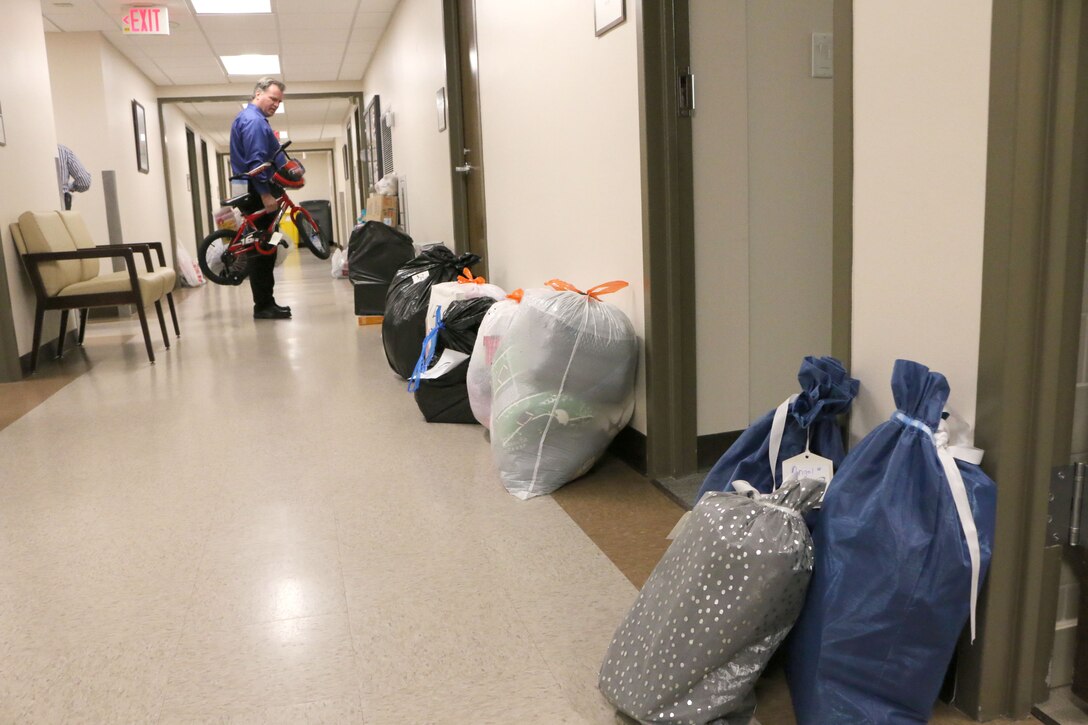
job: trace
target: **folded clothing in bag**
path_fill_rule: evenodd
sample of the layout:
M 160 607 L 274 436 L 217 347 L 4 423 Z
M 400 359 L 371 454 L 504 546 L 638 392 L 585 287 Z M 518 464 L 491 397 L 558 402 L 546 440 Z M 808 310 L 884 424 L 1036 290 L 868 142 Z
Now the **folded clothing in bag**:
M 845 455 L 842 432 L 835 417 L 848 411 L 858 391 L 859 382 L 849 376 L 841 362 L 832 357 L 807 357 L 803 361 L 798 374 L 801 391 L 751 425 L 722 456 L 707 475 L 699 492 L 699 497 L 710 491 L 729 491 L 733 480 L 742 479 L 762 493 L 772 492 L 783 480 L 782 462 L 809 450 L 816 455 L 829 459 L 837 470 Z
M 491 370 L 498 347 L 520 308 L 520 303 L 525 293 L 519 289 L 508 295 L 506 299 L 498 301 L 490 309 L 481 324 L 469 364 L 466 381 L 471 408 L 477 421 L 486 428 L 491 428 L 491 404 L 492 400 L 491 377 Z
M 973 635 L 975 603 L 989 563 L 994 533 L 996 486 L 978 467 L 983 453 L 952 440 L 941 413 L 950 392 L 946 378 L 913 361 L 896 361 L 891 382 L 898 410 L 852 449 L 828 488 L 814 537 L 816 563 L 807 600 L 790 642 L 787 674 L 797 719 L 801 725 L 827 725 L 831 723 L 927 723 L 963 626 L 970 620 Z
M 634 409 L 634 380 L 639 348 L 632 324 L 622 311 L 597 297 L 626 287 L 624 282 L 607 283 L 583 293 L 564 283 L 552 282 L 563 289 L 527 296 L 500 345 L 492 369 L 492 451 L 506 489 L 521 499 L 547 494 L 588 471 L 630 419 Z
M 771 656 L 789 632 L 803 604 L 813 564 L 811 538 L 801 515 L 817 504 L 824 489 L 823 481 L 793 478 L 772 494 L 762 495 L 745 486 L 746 493 L 711 493 L 700 501 L 642 589 L 610 645 L 599 675 L 599 689 L 620 711 L 643 722 L 667 724 L 710 723 L 734 717 L 745 723 L 754 706 L 753 687 Z
M 416 255 L 412 238 L 380 222 L 371 221 L 354 228 L 349 239 L 347 254 L 348 276 L 354 286 L 356 315 L 383 315 L 389 285 L 398 270 Z
M 404 264 L 395 274 L 387 294 L 382 329 L 383 347 L 390 366 L 397 374 L 406 379 L 413 373 L 426 334 L 424 317 L 426 313 L 432 286 L 439 283 L 454 280 L 460 271 L 478 263 L 480 259 L 476 254 L 456 255 L 444 245 L 436 245 L 426 249 L 417 257 Z
M 410 389 L 414 388 L 416 403 L 428 422 L 472 424 L 476 422 L 470 406 L 466 380 L 469 363 L 468 357 L 473 351 L 481 323 L 495 301 L 488 296 L 453 302 L 424 341 L 421 355 L 410 382 Z M 451 364 L 443 364 L 443 357 L 454 354 L 457 359 Z M 441 363 L 442 367 L 440 374 L 434 375 Z

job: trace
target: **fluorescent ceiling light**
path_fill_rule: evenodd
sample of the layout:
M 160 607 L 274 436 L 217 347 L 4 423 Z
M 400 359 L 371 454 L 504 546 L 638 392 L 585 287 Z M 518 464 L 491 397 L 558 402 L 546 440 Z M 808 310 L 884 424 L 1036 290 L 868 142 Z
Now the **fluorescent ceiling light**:
M 270 0 L 191 0 L 195 14 L 242 14 L 271 13 Z
M 278 55 L 251 55 L 219 56 L 229 75 L 248 75 L 257 76 L 280 74 L 280 64 Z

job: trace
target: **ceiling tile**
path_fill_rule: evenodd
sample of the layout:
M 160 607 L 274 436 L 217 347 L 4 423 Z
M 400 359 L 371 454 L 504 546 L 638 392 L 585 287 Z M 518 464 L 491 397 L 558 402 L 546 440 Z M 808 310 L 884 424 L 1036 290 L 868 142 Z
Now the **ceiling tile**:
M 239 41 L 243 42 L 249 38 L 258 38 L 262 35 L 273 34 L 277 31 L 277 24 L 276 15 L 272 14 L 241 15 L 199 15 L 195 16 L 197 23 L 210 36 L 214 34 L 229 34 Z
M 350 38 L 352 43 L 361 43 L 376 44 L 380 39 L 384 31 L 384 28 L 360 27 L 356 26 L 352 31 Z
M 276 11 L 281 14 L 299 14 L 312 12 L 315 4 L 314 0 L 276 0 Z M 328 13 L 355 13 L 358 0 L 321 0 L 320 5 L 323 12 Z
M 348 25 L 318 29 L 310 29 L 294 30 L 283 33 L 283 46 L 292 45 L 296 43 L 303 44 L 323 43 L 326 49 L 331 49 L 334 44 L 341 44 L 346 42 L 351 31 Z
M 355 19 L 354 26 L 358 28 L 364 27 L 384 29 L 388 23 L 391 16 L 390 12 L 359 12 Z
M 228 81 L 225 75 L 221 70 L 215 73 L 195 70 L 183 70 L 185 69 L 174 70 L 163 68 L 163 72 L 169 77 L 173 85 L 204 85 L 221 84 Z
M 354 15 L 351 13 L 309 12 L 305 13 L 279 13 L 279 29 L 286 37 L 299 30 L 321 30 L 346 27 L 352 25 Z

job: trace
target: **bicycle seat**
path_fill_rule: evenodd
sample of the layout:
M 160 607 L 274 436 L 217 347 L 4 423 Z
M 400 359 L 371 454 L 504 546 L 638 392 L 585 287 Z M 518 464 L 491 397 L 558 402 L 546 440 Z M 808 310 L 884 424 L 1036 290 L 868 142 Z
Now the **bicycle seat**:
M 263 208 L 263 203 L 257 194 L 251 192 L 247 192 L 228 199 L 222 200 L 222 206 L 233 207 L 237 207 L 242 213 L 246 214 L 253 213 Z

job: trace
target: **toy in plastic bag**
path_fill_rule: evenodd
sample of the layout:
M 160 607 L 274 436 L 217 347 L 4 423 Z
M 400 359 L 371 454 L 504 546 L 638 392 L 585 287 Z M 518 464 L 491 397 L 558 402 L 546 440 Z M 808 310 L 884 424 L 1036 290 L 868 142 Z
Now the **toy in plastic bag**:
M 435 317 L 435 309 L 440 306 L 445 310 L 449 310 L 451 302 L 481 297 L 486 297 L 496 301 L 506 298 L 506 292 L 495 284 L 488 284 L 485 278 L 474 276 L 471 271 L 465 268 L 455 281 L 436 284 L 431 289 L 426 319 L 427 323 L 427 333 L 433 328 Z
M 812 542 L 802 515 L 819 502 L 825 483 L 810 479 L 790 479 L 773 494 L 762 495 L 743 482 L 736 481 L 737 493 L 711 492 L 699 502 L 642 589 L 610 645 L 599 676 L 599 689 L 618 709 L 641 722 L 680 724 L 729 721 L 748 722 L 754 708 L 753 687 L 777 647 L 785 639 L 802 607 L 813 566 Z
M 466 383 L 469 357 L 473 350 L 482 321 L 495 301 L 488 296 L 452 302 L 448 311 L 436 308 L 436 325 L 426 336 L 415 370 L 409 380 L 409 391 L 414 392 L 417 405 L 428 422 L 472 424 L 476 422 L 471 410 Z
M 927 723 L 963 626 L 969 621 L 973 638 L 976 597 L 989 565 L 994 533 L 996 486 L 979 468 L 981 450 L 955 444 L 941 415 L 950 390 L 945 377 L 915 362 L 897 360 L 891 382 L 898 410 L 852 449 L 825 494 L 819 527 L 813 532 L 816 561 L 808 597 L 790 643 L 787 673 L 798 722 L 804 725 L 826 725 L 830 723 Z
M 419 358 L 426 331 L 424 318 L 427 310 L 431 288 L 436 284 L 454 280 L 462 269 L 473 266 L 481 260 L 477 254 L 456 255 L 444 245 L 437 245 L 427 249 L 398 269 L 389 287 L 384 307 L 384 316 L 382 324 L 382 340 L 387 359 L 394 372 L 406 379 L 411 375 Z
M 188 287 L 197 287 L 203 285 L 206 281 L 198 264 L 188 253 L 184 246 L 180 244 L 176 246 L 177 264 L 177 271 L 183 286 Z
M 723 455 L 707 475 L 699 492 L 699 497 L 708 492 L 730 490 L 730 483 L 737 479 L 746 481 L 761 493 L 770 493 L 783 479 L 782 462 L 807 451 L 830 460 L 836 470 L 845 455 L 842 432 L 835 417 L 848 411 L 858 389 L 858 381 L 850 377 L 842 363 L 833 357 L 818 357 L 806 356 L 797 375 L 802 393 L 793 396 L 750 426 Z
M 491 370 L 499 345 L 520 308 L 519 306 L 524 294 L 523 290 L 518 289 L 493 305 L 488 312 L 481 324 L 469 364 L 466 380 L 471 408 L 477 421 L 486 428 L 491 428 L 491 405 L 492 401 Z
M 506 490 L 522 499 L 550 493 L 587 472 L 631 418 L 634 407 L 634 384 L 639 348 L 632 324 L 620 309 L 598 298 L 627 286 L 626 282 L 609 282 L 583 293 L 556 279 L 549 284 L 558 290 L 525 296 L 520 310 L 501 343 L 492 368 L 493 399 L 491 445 Z

